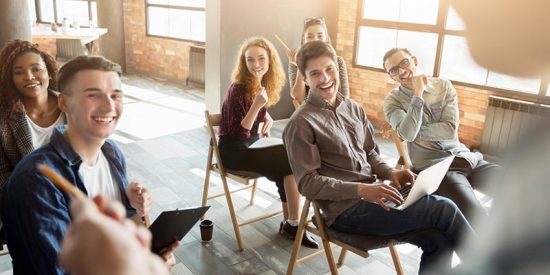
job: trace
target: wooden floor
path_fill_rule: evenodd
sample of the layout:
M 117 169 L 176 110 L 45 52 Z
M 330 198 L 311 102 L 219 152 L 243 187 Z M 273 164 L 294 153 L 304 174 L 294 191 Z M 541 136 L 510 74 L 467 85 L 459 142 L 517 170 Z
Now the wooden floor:
M 152 215 L 153 219 L 164 210 L 200 205 L 205 172 L 208 137 L 204 123 L 204 91 L 174 84 L 164 80 L 137 75 L 128 75 L 123 78 L 125 96 L 124 113 L 117 132 L 113 137 L 121 146 L 127 158 L 130 179 L 146 185 L 152 192 L 155 203 Z M 211 208 L 206 217 L 214 222 L 214 231 L 213 240 L 208 243 L 201 243 L 198 225 L 184 238 L 176 254 L 178 264 L 172 270 L 172 274 L 285 274 L 293 243 L 277 233 L 281 217 L 274 217 L 255 224 L 244 226 L 241 230 L 245 246 L 244 252 L 238 252 L 224 196 L 210 201 Z M 349 252 L 344 266 L 340 268 L 340 274 L 395 274 L 390 254 L 388 248 L 372 251 L 370 258 L 364 259 Z M 261 192 L 257 192 L 255 206 L 249 207 L 247 203 L 248 193 L 243 192 L 234 196 L 237 213 L 241 219 L 280 208 L 280 204 L 275 185 L 263 179 L 260 185 Z M 417 274 L 421 251 L 417 247 L 409 245 L 401 245 L 397 247 L 406 274 Z M 325 274 L 330 273 L 325 257 L 321 255 L 298 265 L 294 274 Z M 395 163 L 397 154 L 393 145 L 388 140 L 378 139 L 382 153 L 391 163 Z M 0 274 L 11 274 L 11 260 L 8 255 L 0 258 Z M 285 121 L 277 121 L 272 132 L 274 136 L 280 137 Z M 221 191 L 221 180 L 214 174 L 211 192 Z M 301 253 L 310 253 L 315 251 L 304 247 Z

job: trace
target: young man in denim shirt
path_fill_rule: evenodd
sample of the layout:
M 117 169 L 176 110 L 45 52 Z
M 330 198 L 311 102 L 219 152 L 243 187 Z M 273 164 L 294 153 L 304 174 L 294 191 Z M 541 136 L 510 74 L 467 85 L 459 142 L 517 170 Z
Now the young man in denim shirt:
M 388 51 L 383 58 L 383 65 L 390 76 L 401 85 L 389 93 L 384 100 L 384 113 L 387 121 L 400 137 L 408 142 L 408 150 L 413 166 L 413 171 L 418 172 L 438 162 L 451 155 L 457 156 L 451 165 L 436 194 L 447 197 L 454 201 L 469 220 L 477 213 L 485 213 L 473 191 L 473 186 L 491 194 L 487 179 L 495 174 L 500 170 L 498 166 L 483 160 L 482 154 L 470 151 L 458 138 L 459 115 L 457 99 L 457 94 L 450 81 L 438 78 L 428 77 L 417 73 L 418 60 L 405 48 L 395 48 Z
M 59 106 L 67 116 L 67 126 L 59 126 L 55 129 L 50 142 L 22 159 L 12 174 L 3 192 L 2 216 L 8 245 L 13 262 L 14 274 L 62 274 L 66 272 L 59 266 L 57 257 L 60 250 L 60 244 L 71 221 L 68 207 L 71 200 L 70 195 L 63 192 L 37 170 L 37 165 L 42 163 L 47 165 L 74 184 L 91 198 L 102 193 L 110 199 L 122 202 L 130 216 L 139 220 L 150 212 L 152 206 L 151 195 L 147 188 L 135 182 L 129 183 L 126 176 L 126 166 L 125 159 L 121 151 L 113 141 L 107 139 L 115 130 L 116 125 L 122 114 L 122 94 L 120 76 L 120 66 L 101 57 L 93 57 L 81 56 L 65 64 L 58 74 L 59 98 Z
M 420 273 L 426 272 L 438 261 L 447 267 L 451 266 L 452 251 L 459 245 L 463 234 L 468 235 L 473 234 L 473 230 L 456 205 L 448 199 L 437 196 L 426 196 L 403 211 L 391 210 L 384 204 L 384 200 L 389 200 L 399 204 L 403 202 L 403 198 L 397 189 L 387 184 L 376 182 L 376 178 L 392 180 L 396 186 L 414 181 L 414 174 L 408 170 L 394 170 L 382 160 L 376 151 L 372 128 L 361 106 L 351 99 L 345 98 L 337 93 L 339 82 L 335 50 L 329 45 L 321 41 L 307 42 L 300 50 L 297 59 L 299 70 L 310 89 L 310 93 L 306 100 L 293 114 L 284 130 L 283 136 L 289 159 L 301 194 L 315 202 L 321 208 L 326 224 L 339 231 L 356 234 L 393 236 L 397 239 L 420 246 L 423 250 Z M 430 233 L 410 234 L 430 229 Z

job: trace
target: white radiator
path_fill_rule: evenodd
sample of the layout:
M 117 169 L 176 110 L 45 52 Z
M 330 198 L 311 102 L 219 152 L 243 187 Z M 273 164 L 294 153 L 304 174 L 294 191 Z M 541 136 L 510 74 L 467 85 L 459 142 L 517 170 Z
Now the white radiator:
M 189 53 L 189 73 L 188 77 L 186 81 L 186 85 L 189 85 L 189 82 L 202 86 L 204 86 L 205 82 L 205 48 L 197 46 L 191 46 Z
M 488 108 L 486 114 L 485 126 L 480 146 L 480 151 L 491 156 L 502 157 L 508 146 L 513 144 L 533 125 L 540 122 L 544 119 L 548 119 L 550 115 L 550 106 L 529 102 L 510 99 L 501 97 L 491 96 L 489 100 Z

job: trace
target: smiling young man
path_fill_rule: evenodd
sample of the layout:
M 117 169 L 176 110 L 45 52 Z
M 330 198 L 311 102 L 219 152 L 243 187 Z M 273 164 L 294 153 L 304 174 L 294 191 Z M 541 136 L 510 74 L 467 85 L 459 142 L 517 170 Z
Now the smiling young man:
M 487 193 L 492 194 L 488 179 L 496 175 L 500 170 L 499 166 L 483 160 L 483 155 L 478 152 L 472 152 L 458 140 L 459 113 L 456 92 L 450 81 L 432 77 L 427 77 L 417 72 L 418 59 L 405 48 L 395 48 L 388 51 L 383 58 L 383 65 L 390 76 L 401 85 L 386 96 L 384 102 L 384 112 L 387 121 L 400 137 L 407 141 L 409 154 L 415 172 L 420 171 L 442 160 L 451 155 L 457 156 L 451 165 L 436 194 L 447 197 L 457 204 L 460 209 L 469 220 L 477 213 L 483 214 L 484 210 L 474 194 L 473 187 L 478 188 Z
M 152 205 L 150 193 L 147 188 L 137 183 L 128 183 L 124 156 L 116 144 L 107 139 L 115 130 L 116 125 L 122 114 L 122 93 L 119 66 L 104 58 L 81 56 L 70 61 L 61 68 L 58 75 L 58 86 L 61 93 L 58 101 L 60 109 L 67 115 L 67 127 L 59 126 L 54 130 L 50 142 L 28 155 L 18 164 L 7 183 L 3 193 L 2 218 L 15 274 L 64 274 L 63 269 L 59 266 L 57 256 L 60 250 L 60 243 L 71 221 L 69 210 L 70 196 L 59 189 L 47 178 L 38 171 L 37 164 L 44 163 L 74 184 L 90 197 L 102 194 L 112 200 L 120 201 L 126 208 L 129 216 L 133 216 L 139 219 L 150 212 Z
M 445 198 L 437 196 L 426 196 L 403 211 L 391 210 L 382 201 L 389 200 L 400 204 L 403 200 L 397 189 L 385 184 L 376 182 L 377 178 L 392 180 L 397 186 L 413 180 L 414 174 L 408 170 L 394 170 L 383 161 L 378 155 L 372 127 L 360 105 L 350 99 L 345 98 L 337 93 L 339 82 L 335 49 L 323 42 L 316 41 L 307 43 L 301 49 L 297 56 L 298 67 L 311 91 L 305 102 L 293 114 L 284 131 L 283 136 L 289 159 L 301 194 L 315 202 L 322 210 L 327 225 L 339 231 L 357 234 L 374 235 L 393 235 L 397 239 L 420 246 L 423 250 L 420 272 L 425 272 L 435 263 L 439 261 L 450 267 L 452 252 L 458 245 L 463 234 L 473 234 L 473 230 L 454 203 Z

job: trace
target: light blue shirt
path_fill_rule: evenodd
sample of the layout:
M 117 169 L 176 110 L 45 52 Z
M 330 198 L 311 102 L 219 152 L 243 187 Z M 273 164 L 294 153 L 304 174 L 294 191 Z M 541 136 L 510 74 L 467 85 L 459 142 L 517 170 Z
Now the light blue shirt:
M 459 112 L 456 91 L 449 80 L 429 77 L 422 98 L 414 96 L 414 92 L 402 86 L 390 92 L 384 99 L 384 113 L 387 121 L 400 137 L 407 142 L 408 152 L 415 170 L 422 170 L 452 155 L 464 158 L 474 167 L 484 158 L 481 154 L 472 152 L 458 140 Z

